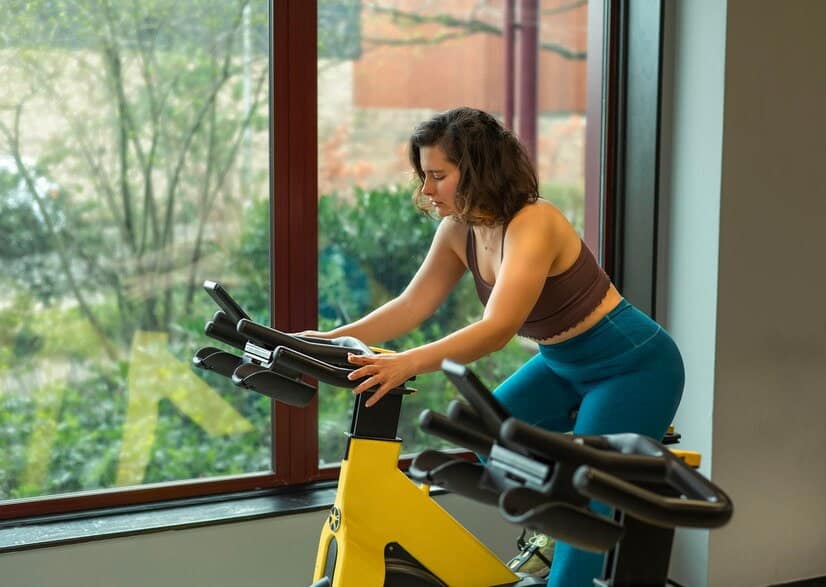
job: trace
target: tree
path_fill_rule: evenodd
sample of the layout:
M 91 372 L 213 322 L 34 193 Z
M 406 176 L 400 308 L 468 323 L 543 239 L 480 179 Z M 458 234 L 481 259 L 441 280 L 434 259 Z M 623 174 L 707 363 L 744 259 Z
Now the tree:
M 0 363 L 0 440 L 8 449 L 0 464 L 0 496 L 24 496 L 113 485 L 119 457 L 133 338 L 142 331 L 157 331 L 179 357 L 188 361 L 211 304 L 194 296 L 205 272 L 227 261 L 220 248 L 236 241 L 244 200 L 268 197 L 268 4 L 262 0 L 227 0 L 216 4 L 193 0 L 9 0 L 0 13 L 0 74 L 5 82 L 0 109 L 0 259 L 0 324 L 5 325 Z M 182 418 L 170 401 L 158 406 L 164 415 L 157 433 L 160 458 L 152 460 L 145 477 L 150 481 L 257 470 L 268 463 L 267 410 L 244 404 L 248 397 L 229 397 L 255 424 L 254 431 L 224 443 L 206 442 L 199 427 Z M 258 166 L 248 156 L 257 142 L 265 146 Z
M 265 137 L 268 69 L 266 3 L 258 2 L 256 17 L 249 19 L 250 0 L 211 3 L 169 0 L 123 3 L 106 0 L 38 0 L 5 7 L 3 64 L 7 92 L 0 125 L 0 137 L 33 201 L 45 250 L 33 250 L 30 254 L 54 258 L 58 269 L 54 289 L 70 296 L 97 333 L 109 356 L 117 357 L 136 329 L 162 330 L 190 309 L 204 262 L 220 241 L 220 235 L 237 229 L 237 197 L 228 197 L 231 190 L 243 191 L 243 197 L 266 196 L 267 182 L 234 177 L 243 147 L 255 130 Z M 51 203 L 36 190 L 37 173 L 72 179 L 60 185 L 61 198 Z M 104 323 L 90 299 L 92 293 L 112 306 Z M 257 32 L 258 43 L 243 50 L 242 36 Z M 43 118 L 58 131 L 43 137 Z M 29 156 L 37 159 L 36 171 L 23 160 Z M 21 270 L 14 277 L 25 282 L 31 277 Z M 245 81 L 249 89 L 246 103 L 242 103 Z M 72 222 L 57 223 L 58 213 Z

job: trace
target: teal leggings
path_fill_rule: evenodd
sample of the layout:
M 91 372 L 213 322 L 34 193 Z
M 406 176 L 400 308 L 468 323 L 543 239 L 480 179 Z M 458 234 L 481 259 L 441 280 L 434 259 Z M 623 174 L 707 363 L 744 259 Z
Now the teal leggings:
M 633 432 L 661 440 L 671 423 L 681 398 L 684 384 L 684 368 L 680 353 L 672 339 L 663 328 L 624 299 L 620 304 L 591 329 L 559 344 L 539 346 L 539 352 L 493 392 L 496 399 L 515 417 L 548 430 L 586 435 Z M 593 587 L 593 578 L 602 576 L 603 555 L 591 553 L 557 542 L 547 587 Z M 604 504 L 592 503 L 593 510 L 609 515 L 609 509 Z

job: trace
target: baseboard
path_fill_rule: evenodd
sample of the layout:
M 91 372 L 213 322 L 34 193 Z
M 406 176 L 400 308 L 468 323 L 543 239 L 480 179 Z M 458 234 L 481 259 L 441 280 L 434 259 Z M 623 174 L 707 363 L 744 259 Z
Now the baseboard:
M 779 584 L 777 584 L 770 587 L 826 587 L 826 575 L 821 577 L 813 578 Z

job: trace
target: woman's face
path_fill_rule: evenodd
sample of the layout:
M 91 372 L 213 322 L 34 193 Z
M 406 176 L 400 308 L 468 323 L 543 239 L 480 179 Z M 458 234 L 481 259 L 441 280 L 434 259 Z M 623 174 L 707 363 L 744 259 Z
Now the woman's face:
M 450 216 L 456 214 L 455 204 L 457 187 L 460 179 L 460 172 L 458 167 L 449 161 L 443 149 L 437 145 L 420 148 L 420 163 L 425 178 L 420 192 L 429 198 L 435 212 L 441 217 Z

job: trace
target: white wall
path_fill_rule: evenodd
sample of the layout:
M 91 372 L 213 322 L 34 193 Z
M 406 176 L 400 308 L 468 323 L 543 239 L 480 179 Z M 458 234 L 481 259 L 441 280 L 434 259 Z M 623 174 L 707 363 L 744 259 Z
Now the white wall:
M 11 553 L 0 555 L 0 584 L 4 587 L 208 587 L 233 586 L 305 587 L 310 584 L 317 540 L 327 512 L 305 514 L 176 531 L 171 531 Z
M 318 539 L 327 511 L 174 531 L 169 531 L 41 549 L 0 554 L 0 587 L 246 587 L 307 587 L 311 581 Z M 520 529 L 503 521 L 495 509 L 450 495 L 438 497 L 438 501 L 472 532 L 504 560 L 514 555 Z
M 669 327 L 685 353 L 688 370 L 687 393 L 676 420 L 688 445 L 699 446 L 706 456 L 705 470 L 735 499 L 735 518 L 728 527 L 709 534 L 696 532 L 682 538 L 675 560 L 676 577 L 691 585 L 720 587 L 759 586 L 826 574 L 826 428 L 822 423 L 826 402 L 826 260 L 826 39 L 821 28 L 826 19 L 826 3 L 819 0 L 757 1 L 674 0 L 671 4 L 674 31 L 668 133 L 665 145 L 663 186 L 672 201 L 666 213 L 670 243 L 666 256 L 667 282 L 664 292 Z
M 662 245 L 658 260 L 658 314 L 680 346 L 686 368 L 686 387 L 675 423 L 685 447 L 703 454 L 701 472 L 710 476 L 713 459 L 711 419 L 714 394 L 715 337 L 717 316 L 717 286 L 723 114 L 726 5 L 718 0 L 671 0 L 666 4 L 665 43 L 663 62 L 663 112 L 661 166 L 661 189 L 663 204 L 660 210 Z M 708 560 L 708 533 L 701 531 L 681 531 L 677 534 L 672 560 L 672 574 L 684 584 L 699 587 L 705 585 Z

